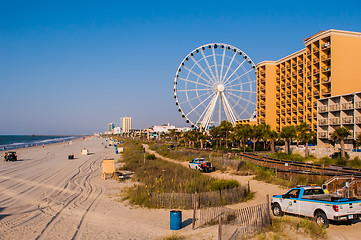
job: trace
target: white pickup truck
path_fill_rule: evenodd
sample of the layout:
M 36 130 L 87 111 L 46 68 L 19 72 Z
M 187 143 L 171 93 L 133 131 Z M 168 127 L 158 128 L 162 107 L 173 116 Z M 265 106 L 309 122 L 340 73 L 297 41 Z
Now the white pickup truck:
M 329 223 L 329 220 L 340 221 L 350 221 L 358 219 L 361 215 L 361 200 L 344 198 L 331 194 L 325 194 L 321 187 L 307 186 L 293 188 L 283 195 L 274 195 L 271 202 L 272 213 L 276 216 L 281 216 L 285 213 L 287 213 L 309 217 L 313 217 L 320 226 L 328 227 Z

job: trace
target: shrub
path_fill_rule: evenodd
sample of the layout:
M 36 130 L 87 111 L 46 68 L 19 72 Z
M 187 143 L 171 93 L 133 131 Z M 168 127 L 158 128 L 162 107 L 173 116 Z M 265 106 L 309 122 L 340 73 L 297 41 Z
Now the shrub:
M 211 191 L 215 191 L 219 190 L 226 189 L 234 188 L 239 186 L 239 183 L 237 181 L 233 180 L 214 180 L 210 185 L 210 189 Z
M 361 159 L 360 161 L 359 157 L 355 157 L 354 159 L 349 162 L 349 165 L 352 167 L 357 168 L 361 168 Z
M 155 154 L 149 154 L 146 156 L 146 160 L 152 160 L 156 159 Z

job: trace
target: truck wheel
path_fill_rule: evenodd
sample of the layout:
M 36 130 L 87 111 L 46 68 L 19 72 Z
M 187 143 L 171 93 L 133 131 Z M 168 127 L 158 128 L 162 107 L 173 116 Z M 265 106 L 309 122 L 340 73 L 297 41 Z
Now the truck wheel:
M 283 216 L 283 211 L 282 211 L 280 206 L 277 202 L 276 204 L 272 205 L 272 212 L 274 216 Z
M 315 220 L 318 225 L 322 227 L 328 228 L 329 226 L 329 221 L 326 216 L 324 212 L 319 211 L 317 212 L 316 212 L 315 216 Z

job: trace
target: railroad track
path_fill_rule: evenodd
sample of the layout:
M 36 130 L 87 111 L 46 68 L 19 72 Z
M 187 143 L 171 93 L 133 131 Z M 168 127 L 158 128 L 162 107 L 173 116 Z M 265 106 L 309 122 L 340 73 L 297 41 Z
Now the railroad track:
M 361 169 L 356 169 L 344 166 L 334 165 L 324 165 L 308 163 L 297 162 L 278 159 L 272 158 L 268 156 L 262 156 L 257 154 L 251 153 L 239 153 L 238 155 L 249 161 L 258 165 L 263 166 L 267 168 L 273 169 L 280 172 L 286 172 L 298 174 L 314 175 L 321 176 L 348 176 L 352 175 L 356 177 L 361 177 Z

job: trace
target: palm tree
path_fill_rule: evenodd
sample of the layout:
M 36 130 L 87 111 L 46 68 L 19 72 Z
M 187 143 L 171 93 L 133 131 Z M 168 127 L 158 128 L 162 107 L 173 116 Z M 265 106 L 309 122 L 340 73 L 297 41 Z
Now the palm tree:
M 265 126 L 261 124 L 259 125 L 252 125 L 250 126 L 250 130 L 249 135 L 253 143 L 253 153 L 255 150 L 256 142 L 260 140 L 261 138 L 262 140 L 262 131 L 264 127 Z
M 231 130 L 232 132 L 233 126 L 230 122 L 224 120 L 224 122 L 223 120 L 219 126 L 220 132 L 221 137 L 225 137 L 225 147 L 228 148 L 228 136 L 230 132 Z
M 234 129 L 234 133 L 238 136 L 239 136 L 239 140 L 241 144 L 242 141 L 243 148 L 243 152 L 245 152 L 246 144 L 246 143 L 250 137 L 252 130 L 250 125 L 248 124 L 237 124 Z
M 263 145 L 265 151 L 266 149 L 266 143 L 269 139 L 269 134 L 271 131 L 271 126 L 268 124 L 260 124 L 259 126 L 260 136 L 259 136 L 262 141 L 263 139 Z
M 350 130 L 345 127 L 342 126 L 337 128 L 330 134 L 331 138 L 334 141 L 338 141 L 338 139 L 341 143 L 341 158 L 345 158 L 345 149 L 344 142 L 347 137 L 351 135 L 351 134 Z
M 311 130 L 311 126 L 304 122 L 301 122 L 300 124 L 296 126 L 297 134 L 297 136 L 298 140 L 305 143 L 305 156 L 308 156 L 309 154 L 308 147 L 308 143 L 315 137 L 315 133 Z
M 356 138 L 356 147 L 360 147 L 361 145 L 361 134 L 358 134 Z
M 271 146 L 271 152 L 274 153 L 275 151 L 275 142 L 279 136 L 279 135 L 275 130 L 271 130 L 268 134 L 267 138 L 270 140 Z
M 215 142 L 216 147 L 218 147 L 217 140 L 218 136 L 219 138 L 220 132 L 218 127 L 213 127 L 209 132 L 209 133 L 212 137 L 213 138 L 213 142 Z
M 282 128 L 280 133 L 280 137 L 285 140 L 285 150 L 287 154 L 290 154 L 290 144 L 292 141 L 292 139 L 296 137 L 296 130 L 295 126 L 291 125 L 292 126 L 286 126 Z

